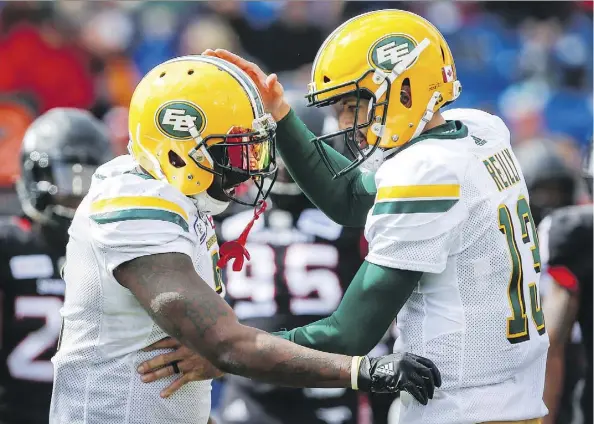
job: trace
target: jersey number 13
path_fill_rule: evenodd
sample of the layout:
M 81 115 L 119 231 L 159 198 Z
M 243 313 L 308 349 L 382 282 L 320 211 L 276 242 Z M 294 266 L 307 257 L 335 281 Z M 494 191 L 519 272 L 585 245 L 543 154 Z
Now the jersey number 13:
M 526 303 L 524 297 L 524 274 L 522 258 L 516 241 L 514 228 L 510 209 L 505 205 L 500 205 L 498 210 L 499 226 L 500 231 L 505 235 L 511 256 L 512 268 L 508 289 L 508 298 L 511 310 L 511 316 L 507 318 L 507 338 L 511 344 L 520 343 L 530 339 L 528 328 L 528 318 L 526 312 Z M 521 239 L 524 244 L 529 244 L 532 256 L 535 273 L 540 273 L 540 258 L 538 236 L 528 203 L 524 196 L 520 196 L 516 204 L 515 211 L 520 221 Z M 536 328 L 540 335 L 545 334 L 545 324 L 543 312 L 541 308 L 537 286 L 535 282 L 530 282 L 528 286 L 530 295 L 531 315 Z

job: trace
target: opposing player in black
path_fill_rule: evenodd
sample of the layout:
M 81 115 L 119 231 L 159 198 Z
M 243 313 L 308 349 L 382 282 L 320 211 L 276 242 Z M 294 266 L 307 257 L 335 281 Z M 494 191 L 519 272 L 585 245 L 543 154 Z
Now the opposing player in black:
M 55 352 L 61 328 L 60 310 L 64 293 L 64 284 L 60 276 L 68 238 L 67 231 L 76 208 L 88 190 L 95 168 L 111 158 L 111 148 L 105 126 L 88 112 L 76 109 L 58 108 L 49 111 L 35 120 L 26 132 L 22 146 L 20 178 L 17 183 L 17 190 L 22 206 L 22 215 L 3 218 L 0 224 L 0 424 L 47 424 L 53 379 L 53 367 L 50 359 Z
M 541 253 L 546 275 L 550 281 L 550 287 L 543 301 L 543 306 L 550 342 L 547 364 L 545 399 L 549 413 L 544 422 L 548 424 L 569 422 L 567 417 L 560 417 L 560 405 L 567 362 L 565 361 L 566 347 L 574 323 L 578 322 L 581 329 L 583 343 L 586 353 L 587 368 L 584 375 L 585 384 L 581 398 L 581 409 L 584 423 L 594 423 L 593 412 L 592 368 L 593 306 L 593 260 L 593 212 L 592 203 L 558 209 L 542 221 L 539 229 Z M 592 152 L 590 152 L 588 163 L 585 169 L 586 183 L 592 196 Z M 577 367 L 575 362 L 570 366 Z
M 348 283 L 352 280 L 362 261 L 361 250 L 362 233 L 360 229 L 342 227 L 329 219 L 312 204 L 293 181 L 284 167 L 280 163 L 278 177 L 270 193 L 271 206 L 255 224 L 250 234 L 246 247 L 250 253 L 250 260 L 241 272 L 230 271 L 225 273 L 228 300 L 243 324 L 271 332 L 304 325 L 331 314 L 339 304 Z M 286 424 L 358 423 L 358 393 L 347 389 L 302 389 L 282 388 L 230 375 L 224 384 L 217 422 L 221 424 Z M 229 215 L 218 224 L 220 237 L 224 240 L 232 240 L 237 238 L 253 214 L 252 209 Z M 295 108 L 311 127 L 321 132 L 324 118 L 320 111 L 301 107 L 295 102 Z

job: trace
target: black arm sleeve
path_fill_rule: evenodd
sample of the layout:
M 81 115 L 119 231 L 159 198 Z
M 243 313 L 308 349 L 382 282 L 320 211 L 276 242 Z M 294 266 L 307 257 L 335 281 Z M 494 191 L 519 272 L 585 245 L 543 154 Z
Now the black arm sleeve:
M 351 355 L 366 355 L 374 348 L 381 339 L 416 286 L 422 274 L 421 272 L 400 270 L 376 265 L 365 261 L 360 268 L 347 290 L 338 308 L 331 316 L 302 327 L 295 328 L 289 331 L 277 332 L 276 335 L 287 339 L 303 346 L 327 352 Z
M 331 219 L 344 226 L 363 227 L 368 213 L 373 204 L 377 190 L 375 186 L 374 174 L 361 172 L 358 168 L 339 178 L 334 180 L 322 160 L 311 140 L 315 137 L 291 109 L 287 116 L 278 122 L 277 135 L 277 147 L 291 176 L 312 202 Z M 339 169 L 348 165 L 350 161 L 328 145 L 323 146 Z

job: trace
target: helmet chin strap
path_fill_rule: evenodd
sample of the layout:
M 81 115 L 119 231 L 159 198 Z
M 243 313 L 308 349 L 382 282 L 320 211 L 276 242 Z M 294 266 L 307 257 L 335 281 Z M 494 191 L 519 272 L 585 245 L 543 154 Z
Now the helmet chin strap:
M 226 210 L 230 203 L 229 201 L 224 201 L 218 200 L 209 195 L 206 190 L 196 195 L 189 196 L 199 211 L 211 215 L 217 215 L 222 213 Z

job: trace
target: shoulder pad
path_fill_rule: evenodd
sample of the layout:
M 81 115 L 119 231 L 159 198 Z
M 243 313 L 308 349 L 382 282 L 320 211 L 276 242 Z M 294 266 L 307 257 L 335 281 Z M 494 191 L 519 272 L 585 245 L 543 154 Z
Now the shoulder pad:
M 89 217 L 94 221 L 101 224 L 124 221 L 151 220 L 170 222 L 180 226 L 184 231 L 188 231 L 191 216 L 196 214 L 196 210 L 192 201 L 167 183 L 153 179 L 145 175 L 130 172 L 107 178 L 100 183 L 96 184 L 89 193 L 88 208 Z
M 500 117 L 478 109 L 450 109 L 441 114 L 447 120 L 458 120 L 462 122 L 469 128 L 469 132 L 476 137 L 491 140 L 502 140 L 509 145 L 511 136 L 508 128 L 504 122 Z

